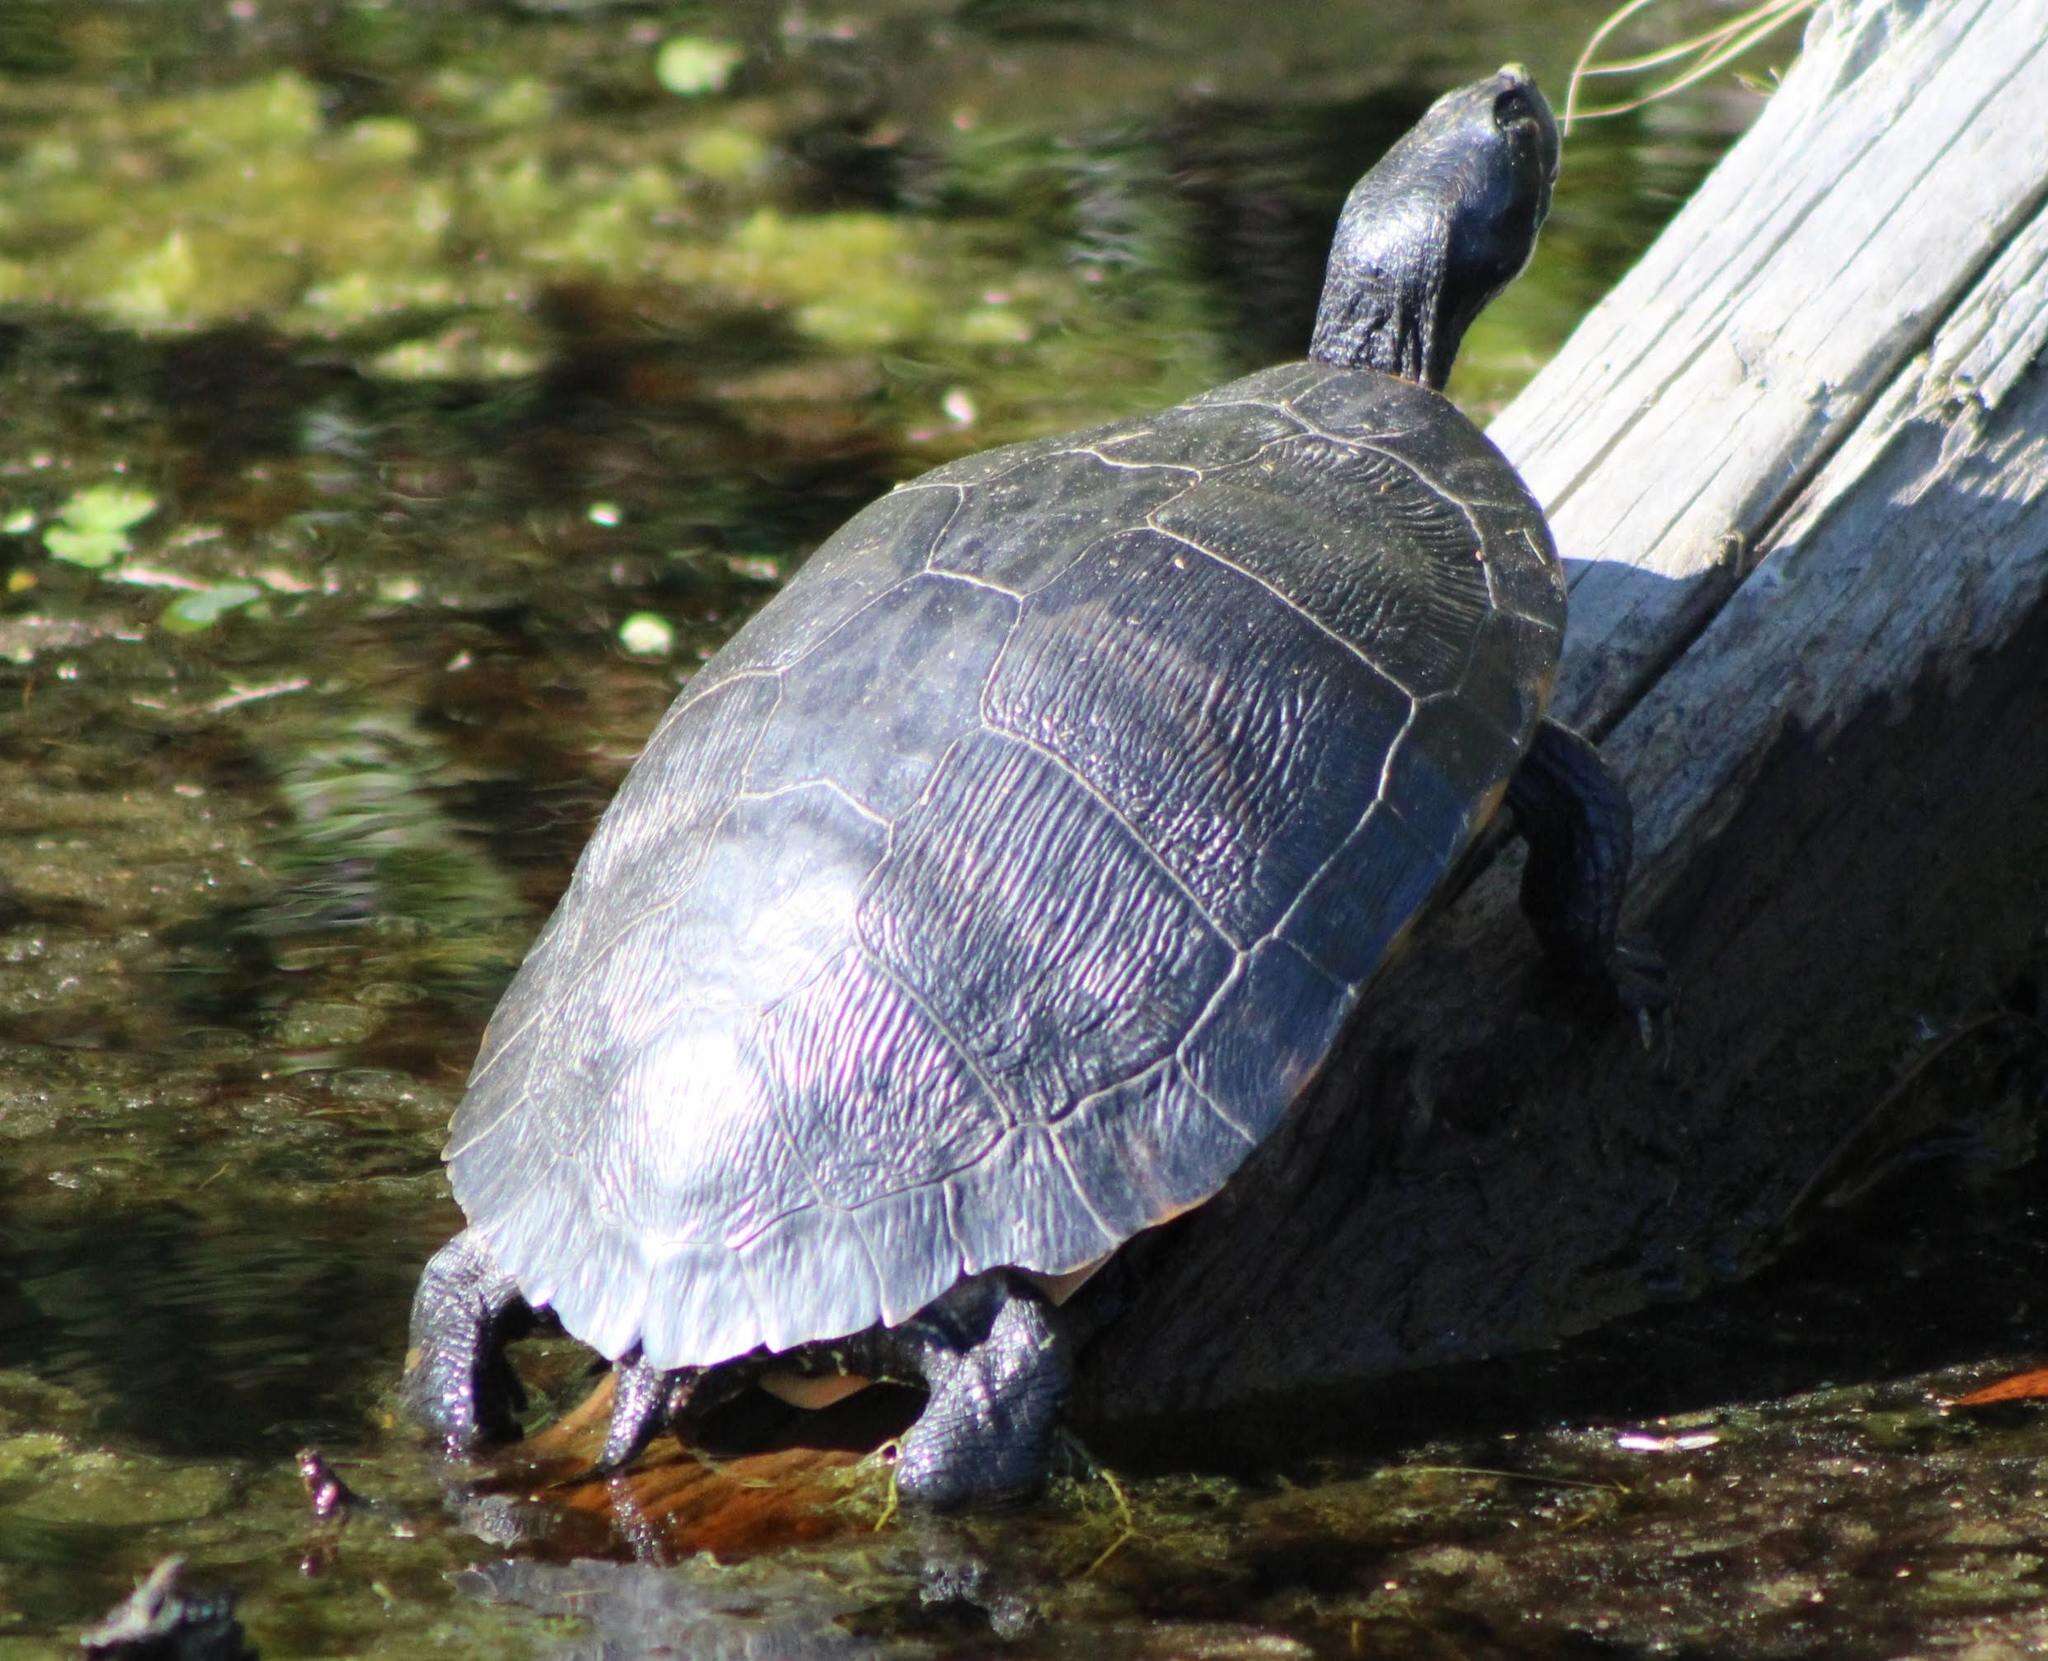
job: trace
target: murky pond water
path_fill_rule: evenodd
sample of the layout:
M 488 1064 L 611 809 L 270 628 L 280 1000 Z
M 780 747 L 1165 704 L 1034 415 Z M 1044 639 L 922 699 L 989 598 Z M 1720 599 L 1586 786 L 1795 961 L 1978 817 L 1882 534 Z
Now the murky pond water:
M 1040 1513 L 944 1528 L 896 1522 L 728 1565 L 574 1567 L 541 1511 L 503 1501 L 444 1508 L 437 1466 L 391 1414 L 407 1304 L 420 1262 L 455 1227 L 436 1152 L 483 1022 L 614 784 L 672 692 L 832 526 L 889 483 L 963 451 L 1147 407 L 1301 349 L 1330 221 L 1348 183 L 1445 83 L 1520 57 L 1553 87 L 1603 4 L 1113 4 L 1108 0 L 893 0 L 884 4 L 34 3 L 0 3 L 0 711 L 0 1656 L 54 1653 L 166 1551 L 240 1593 L 264 1654 L 631 1654 L 655 1632 L 686 1654 L 1272 1655 L 1985 1653 L 2048 1636 L 2048 1427 L 1939 1415 L 1925 1375 L 2017 1350 L 2045 1251 L 2029 1174 L 1915 1181 L 1909 1225 L 1843 1226 L 1760 1288 L 1372 1404 L 1370 1437 L 1275 1468 L 1080 1474 Z M 1539 262 L 1472 336 L 1455 391 L 1483 412 L 1521 383 L 1662 222 L 1755 107 L 1729 87 L 1578 135 Z M 381 1503 L 339 1529 L 309 1519 L 290 1456 L 314 1442 Z

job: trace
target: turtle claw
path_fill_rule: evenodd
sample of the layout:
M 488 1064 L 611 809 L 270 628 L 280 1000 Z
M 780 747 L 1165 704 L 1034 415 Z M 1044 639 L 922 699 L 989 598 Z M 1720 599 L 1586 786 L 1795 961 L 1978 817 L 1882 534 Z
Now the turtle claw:
M 627 1467 L 672 1420 L 688 1400 L 696 1369 L 660 1369 L 638 1359 L 620 1364 L 615 1370 L 614 1403 L 604 1446 L 589 1475 L 610 1476 Z
M 517 1440 L 520 1431 L 516 1413 L 526 1402 L 523 1388 L 503 1349 L 506 1343 L 532 1329 L 536 1320 L 512 1281 L 465 1231 L 437 1252 L 423 1273 L 412 1310 L 409 1359 L 402 1391 L 412 1416 L 439 1435 L 449 1455 L 465 1455 L 483 1443 Z
M 1618 935 L 1608 956 L 1604 978 L 1613 997 L 1633 1019 L 1644 1052 L 1652 1054 L 1669 1050 L 1675 992 L 1667 966 L 1657 946 L 1642 935 Z

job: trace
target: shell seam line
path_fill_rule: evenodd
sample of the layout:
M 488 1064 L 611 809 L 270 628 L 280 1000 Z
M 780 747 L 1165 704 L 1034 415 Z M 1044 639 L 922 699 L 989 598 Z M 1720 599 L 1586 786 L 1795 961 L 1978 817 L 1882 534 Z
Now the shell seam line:
M 1200 553 L 1222 567 L 1257 585 L 1364 666 L 1371 674 L 1397 691 L 1412 704 L 1417 701 L 1418 695 L 1375 663 L 1359 648 L 1267 579 L 1226 556 L 1191 538 L 1148 519 L 1148 527 L 1160 535 Z
M 1411 733 L 1420 712 L 1420 701 L 1411 699 L 1409 713 L 1389 746 L 1383 762 L 1380 782 L 1373 801 L 1366 807 L 1352 828 L 1303 885 L 1301 891 L 1258 944 L 1279 940 L 1312 891 L 1364 831 L 1372 816 L 1383 809 L 1393 818 L 1401 819 L 1387 799 L 1392 767 Z
M 1044 743 L 990 718 L 989 723 L 993 730 L 1038 755 L 1076 785 L 1134 841 L 1146 859 L 1160 874 L 1164 875 L 1195 910 L 1202 922 L 1240 957 L 1245 949 L 1231 930 L 1225 928 L 1133 822 L 1100 789 L 1064 757 Z
M 680 903 L 692 890 L 686 885 L 671 893 L 667 898 L 650 905 L 610 935 L 603 944 L 590 953 L 564 984 L 549 989 L 549 996 L 543 1007 L 535 1010 L 514 1032 L 508 1035 L 488 1066 L 469 1080 L 466 1095 L 497 1062 L 547 1011 L 581 984 L 612 949 L 634 928 Z M 778 677 L 774 703 L 757 727 L 734 771 L 743 781 L 776 710 L 780 707 L 783 690 Z M 724 825 L 739 797 L 737 792 L 725 802 L 714 820 L 699 833 L 697 840 L 706 847 Z

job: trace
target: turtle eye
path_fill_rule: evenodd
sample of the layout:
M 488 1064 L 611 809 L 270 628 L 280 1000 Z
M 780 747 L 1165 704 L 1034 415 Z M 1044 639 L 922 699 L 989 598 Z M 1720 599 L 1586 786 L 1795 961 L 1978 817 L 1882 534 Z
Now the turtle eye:
M 1493 112 L 1496 126 L 1504 130 L 1518 122 L 1534 120 L 1534 111 L 1526 92 L 1520 85 L 1511 85 L 1500 91 L 1494 101 Z

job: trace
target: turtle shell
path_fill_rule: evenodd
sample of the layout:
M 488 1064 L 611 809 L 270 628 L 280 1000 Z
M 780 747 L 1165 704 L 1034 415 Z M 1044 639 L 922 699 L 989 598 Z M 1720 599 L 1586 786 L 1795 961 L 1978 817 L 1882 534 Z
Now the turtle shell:
M 905 1320 L 964 1276 L 997 1266 L 1064 1274 L 1217 1191 L 1304 1089 L 1381 960 L 1499 799 L 1547 699 L 1565 617 L 1562 578 L 1540 510 L 1499 452 L 1436 392 L 1373 372 L 1294 363 L 1254 375 L 1155 415 L 973 456 L 902 486 L 856 515 L 685 689 L 631 771 L 489 1027 L 450 1139 L 451 1181 L 474 1229 L 526 1295 L 599 1350 L 675 1368 Z

